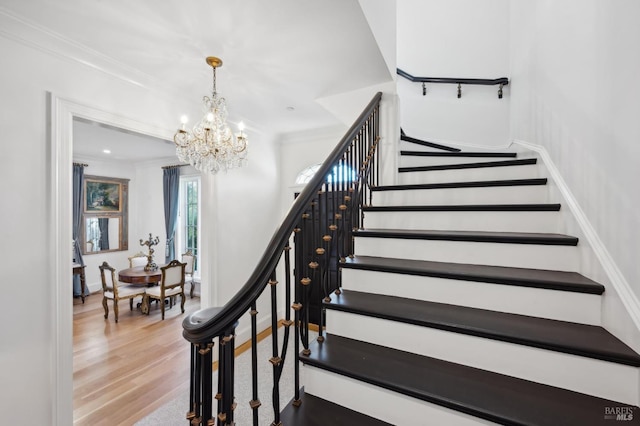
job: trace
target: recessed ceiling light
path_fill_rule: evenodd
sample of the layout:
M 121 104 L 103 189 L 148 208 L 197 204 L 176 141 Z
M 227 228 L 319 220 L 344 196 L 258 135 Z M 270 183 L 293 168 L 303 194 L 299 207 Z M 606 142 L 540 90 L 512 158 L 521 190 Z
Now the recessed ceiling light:
M 105 149 L 104 148 L 103 153 L 108 154 L 112 153 L 111 152 L 109 149 Z

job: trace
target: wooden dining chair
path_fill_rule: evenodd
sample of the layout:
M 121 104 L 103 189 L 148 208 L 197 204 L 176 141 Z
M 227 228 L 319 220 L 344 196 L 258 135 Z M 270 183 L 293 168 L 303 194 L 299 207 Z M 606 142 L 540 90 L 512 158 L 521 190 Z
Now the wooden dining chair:
M 193 298 L 194 292 L 194 267 L 195 257 L 192 251 L 190 249 L 180 256 L 183 263 L 185 263 L 185 279 L 189 276 L 191 286 L 190 291 L 190 298 Z
M 133 299 L 138 296 L 144 298 L 145 292 L 145 288 L 140 286 L 126 285 L 119 282 L 116 277 L 116 270 L 105 261 L 103 264 L 99 266 L 102 284 L 103 294 L 103 298 L 102 303 L 105 311 L 104 318 L 107 319 L 109 311 L 108 308 L 108 301 L 110 298 L 113 302 L 113 306 L 115 321 L 117 324 L 119 311 L 118 306 L 118 300 L 129 299 L 130 310 L 133 310 Z
M 170 309 L 173 305 L 173 296 L 181 295 L 181 312 L 184 313 L 185 297 L 184 289 L 185 275 L 185 264 L 175 259 L 165 266 L 160 268 L 162 273 L 162 277 L 159 286 L 151 287 L 146 289 L 144 304 L 148 314 L 150 310 L 150 299 L 159 300 L 162 312 L 162 321 L 165 317 L 165 305 L 164 301 L 168 299 Z
M 129 262 L 129 267 L 131 268 L 139 266 L 146 266 L 147 262 L 147 255 L 141 251 L 128 258 Z

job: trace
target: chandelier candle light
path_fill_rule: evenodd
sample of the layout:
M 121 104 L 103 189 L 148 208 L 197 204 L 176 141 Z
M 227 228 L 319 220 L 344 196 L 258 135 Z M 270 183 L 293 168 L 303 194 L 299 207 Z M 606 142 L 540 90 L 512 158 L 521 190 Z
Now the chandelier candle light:
M 246 136 L 243 132 L 244 126 L 242 122 L 238 125 L 240 132 L 234 135 L 226 123 L 227 113 L 225 98 L 218 94 L 216 88 L 216 69 L 222 66 L 222 60 L 216 57 L 207 57 L 206 62 L 213 68 L 213 88 L 211 97 L 203 96 L 204 117 L 189 132 L 185 128 L 187 121 L 186 115 L 181 118 L 182 126 L 176 133 L 174 137 L 177 155 L 180 161 L 189 163 L 197 169 L 205 172 L 216 173 L 221 170 L 226 171 L 230 169 L 243 166 L 246 162 L 248 150 L 248 141 Z

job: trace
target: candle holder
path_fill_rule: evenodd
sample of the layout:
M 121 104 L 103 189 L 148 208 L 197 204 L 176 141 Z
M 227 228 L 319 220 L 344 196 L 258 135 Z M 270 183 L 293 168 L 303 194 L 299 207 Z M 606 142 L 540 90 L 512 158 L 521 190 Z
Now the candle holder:
M 153 260 L 153 255 L 154 251 L 153 246 L 159 244 L 159 237 L 157 236 L 153 238 L 151 233 L 149 233 L 149 237 L 147 241 L 140 240 L 140 246 L 148 246 L 149 252 L 147 256 L 147 264 L 144 268 L 145 271 L 155 271 L 159 268 Z

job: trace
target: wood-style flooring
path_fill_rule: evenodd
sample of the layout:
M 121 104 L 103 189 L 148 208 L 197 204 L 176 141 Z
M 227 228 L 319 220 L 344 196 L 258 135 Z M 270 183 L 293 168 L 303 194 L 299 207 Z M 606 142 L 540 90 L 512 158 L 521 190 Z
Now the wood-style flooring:
M 166 310 L 165 321 L 161 320 L 160 307 L 152 304 L 149 316 L 142 315 L 139 309 L 130 310 L 128 301 L 121 302 L 118 325 L 114 322 L 112 305 L 109 301 L 109 318 L 105 321 L 101 292 L 87 297 L 84 306 L 80 299 L 74 299 L 73 332 L 73 349 L 74 425 L 101 426 L 132 425 L 178 395 L 188 392 L 189 378 L 189 344 L 182 336 L 182 322 L 186 315 L 199 309 L 200 298 L 186 298 L 185 313 L 181 315 L 178 297 L 178 305 Z

